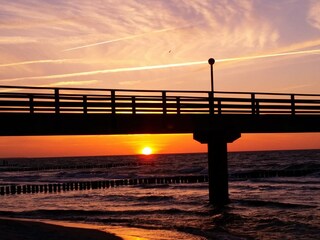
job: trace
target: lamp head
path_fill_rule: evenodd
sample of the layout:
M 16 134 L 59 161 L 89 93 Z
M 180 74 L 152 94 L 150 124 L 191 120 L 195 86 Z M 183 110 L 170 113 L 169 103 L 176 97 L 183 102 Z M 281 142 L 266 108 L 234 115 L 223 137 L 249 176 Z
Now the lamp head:
M 212 65 L 215 63 L 215 59 L 214 58 L 210 58 L 208 61 L 209 64 Z

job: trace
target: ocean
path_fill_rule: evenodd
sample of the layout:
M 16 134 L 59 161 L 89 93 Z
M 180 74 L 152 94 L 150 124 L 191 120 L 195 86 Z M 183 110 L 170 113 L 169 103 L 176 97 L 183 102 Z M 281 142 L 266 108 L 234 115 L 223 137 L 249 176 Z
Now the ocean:
M 210 206 L 208 199 L 208 183 L 204 181 L 162 181 L 161 179 L 187 179 L 195 175 L 199 179 L 206 179 L 207 171 L 207 154 L 172 154 L 141 156 L 109 156 L 87 157 L 0 159 L 0 186 L 35 184 L 50 184 L 74 182 L 100 182 L 117 179 L 123 179 L 128 182 L 133 179 L 160 179 L 151 181 L 136 181 L 136 184 L 116 186 L 114 184 L 92 189 L 67 191 L 60 189 L 53 193 L 1 194 L 0 216 L 7 217 L 53 220 L 94 224 L 129 239 L 141 239 L 160 240 L 183 239 L 193 240 L 204 239 L 320 239 L 320 150 L 297 150 L 293 151 L 228 152 L 229 170 L 229 184 L 230 204 L 221 208 Z

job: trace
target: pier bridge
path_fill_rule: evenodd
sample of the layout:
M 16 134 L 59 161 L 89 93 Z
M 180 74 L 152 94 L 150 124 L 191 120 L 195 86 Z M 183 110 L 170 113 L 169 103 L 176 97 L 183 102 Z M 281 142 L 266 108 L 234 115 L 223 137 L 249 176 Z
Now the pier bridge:
M 175 91 L 104 89 L 31 87 L 23 86 L 0 86 L 0 136 L 32 136 L 55 135 L 99 135 L 136 134 L 164 134 L 191 133 L 196 141 L 208 145 L 209 201 L 214 204 L 221 205 L 228 203 L 228 177 L 227 144 L 232 142 L 241 137 L 241 133 L 279 133 L 320 132 L 320 94 L 292 94 L 251 92 Z

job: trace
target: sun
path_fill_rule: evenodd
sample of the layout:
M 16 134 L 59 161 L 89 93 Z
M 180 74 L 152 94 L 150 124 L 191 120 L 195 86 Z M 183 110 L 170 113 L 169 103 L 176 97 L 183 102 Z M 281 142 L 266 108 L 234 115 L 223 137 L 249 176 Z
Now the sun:
M 142 154 L 147 155 L 153 154 L 151 153 L 153 152 L 152 149 L 150 147 L 144 147 L 142 150 Z

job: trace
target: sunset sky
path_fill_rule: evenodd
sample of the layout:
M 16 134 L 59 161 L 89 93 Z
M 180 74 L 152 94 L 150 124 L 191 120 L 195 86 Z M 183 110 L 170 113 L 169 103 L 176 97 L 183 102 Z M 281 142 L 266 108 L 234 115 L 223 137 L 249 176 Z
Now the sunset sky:
M 320 0 L 314 0 L 158 0 L 101 0 L 97 1 L 55 0 L 0 0 L 0 84 L 4 85 L 133 89 L 178 90 L 210 90 L 209 67 L 206 60 L 213 56 L 218 62 L 214 65 L 215 77 L 215 90 L 223 91 L 281 92 L 288 93 L 320 93 Z M 66 137 L 0 137 L 0 157 L 59 156 L 87 155 L 130 154 L 140 153 L 142 148 L 148 145 L 157 153 L 192 152 L 206 152 L 206 146 L 193 141 L 191 134 L 177 135 L 94 136 Z M 248 134 L 228 146 L 231 151 L 287 149 L 320 148 L 320 133 L 306 134 Z

